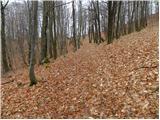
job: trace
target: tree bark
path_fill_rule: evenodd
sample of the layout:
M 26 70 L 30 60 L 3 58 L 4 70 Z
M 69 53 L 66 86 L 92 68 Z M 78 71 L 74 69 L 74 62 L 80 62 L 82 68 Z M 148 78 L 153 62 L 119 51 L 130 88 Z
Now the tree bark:
M 1 3 L 1 38 L 2 52 L 2 65 L 3 69 L 2 72 L 4 72 L 4 73 L 9 71 L 9 68 L 7 60 L 7 56 L 6 53 L 7 55 L 6 50 L 6 43 L 5 28 L 5 7 L 7 6 L 8 2 L 4 5 L 2 4 L 2 0 Z
M 135 11 L 136 9 L 135 14 L 136 14 L 135 17 L 135 27 L 136 31 L 139 31 L 140 30 L 139 25 L 139 1 L 136 1 L 136 7 Z
M 118 11 L 118 17 L 117 22 L 116 35 L 117 40 L 118 39 L 120 35 L 119 33 L 119 29 L 120 19 L 121 7 L 122 1 L 119 2 Z
M 50 58 L 54 57 L 53 56 L 52 47 L 53 49 L 53 32 L 52 28 L 53 24 L 53 10 L 52 9 L 53 5 L 53 1 L 47 1 L 50 3 L 49 6 L 49 44 L 50 42 L 49 46 L 49 50 Z
M 114 36 L 114 25 L 116 10 L 116 3 L 117 5 L 116 1 L 111 2 L 113 1 L 108 1 L 108 44 L 112 43 Z
M 53 15 L 54 19 L 53 17 L 54 30 L 54 34 L 53 45 L 53 49 L 54 53 L 53 51 L 54 57 L 55 60 L 57 57 L 57 41 L 56 43 L 57 39 L 56 28 L 56 21 L 55 8 L 55 1 L 53 1 Z
M 31 13 L 32 11 L 31 10 L 30 1 L 27 1 L 28 13 L 28 20 L 29 24 L 28 27 L 28 51 L 29 49 L 28 56 L 28 64 L 30 64 L 30 58 L 31 54 L 30 56 L 31 52 L 31 40 L 30 42 L 31 38 L 31 35 L 30 37 L 31 33 L 31 20 L 32 18 Z
M 97 15 L 98 27 L 99 41 L 99 43 L 104 42 L 103 38 L 101 36 L 101 28 L 100 15 L 99 2 L 98 0 L 97 2 Z
M 131 8 L 130 10 L 131 6 L 131 1 L 128 1 L 128 34 L 132 33 L 131 32 Z
M 31 30 L 32 28 L 31 32 L 32 30 L 31 35 L 31 51 L 29 70 L 30 85 L 31 86 L 35 84 L 37 84 L 37 82 L 34 71 L 34 66 L 35 62 L 34 64 L 35 50 L 35 41 L 37 38 L 38 31 L 37 30 L 38 21 L 37 18 L 38 14 L 37 16 L 38 12 L 38 1 L 32 1 L 33 19 L 32 17 L 31 26 L 32 26 Z
M 135 15 L 135 11 L 136 3 L 137 2 L 133 1 L 133 9 L 131 17 L 131 32 L 135 31 L 134 30 L 134 20 L 133 19 Z
M 74 27 L 76 27 L 75 14 L 74 1 L 72 1 L 72 8 L 73 22 L 73 35 L 74 45 L 75 49 L 74 47 L 74 52 L 77 51 L 77 47 L 76 34 L 76 30 L 75 32 L 76 28 Z
M 78 20 L 78 27 L 79 33 L 78 33 L 77 46 L 79 50 L 80 47 L 80 42 L 82 30 L 82 4 L 80 0 L 79 3 L 79 7 Z
M 112 40 L 112 1 L 108 1 L 108 44 L 110 44 Z
M 144 23 L 145 25 L 144 20 L 144 1 L 140 1 L 141 5 L 140 3 L 141 7 L 141 12 L 140 25 L 140 29 L 143 29 L 145 27 Z
M 41 36 L 42 34 L 41 41 L 41 55 L 40 64 L 42 64 L 48 62 L 47 55 L 47 33 L 48 19 L 48 1 L 43 1 L 43 18 L 42 25 L 42 29 Z

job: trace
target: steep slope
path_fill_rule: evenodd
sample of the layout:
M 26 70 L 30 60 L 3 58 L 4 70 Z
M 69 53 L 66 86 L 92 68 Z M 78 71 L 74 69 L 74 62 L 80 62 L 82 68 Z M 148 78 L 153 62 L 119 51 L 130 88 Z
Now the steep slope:
M 4 118 L 157 118 L 158 114 L 158 87 L 159 89 L 158 80 L 158 25 L 154 24 L 139 32 L 137 32 L 124 36 L 117 40 L 112 44 L 108 45 L 104 43 L 98 46 L 94 44 L 88 44 L 86 40 L 83 46 L 75 53 L 71 53 L 64 57 L 58 58 L 55 62 L 41 66 L 36 66 L 36 74 L 39 82 L 36 86 L 28 87 L 29 83 L 27 70 L 25 69 L 18 72 L 11 76 L 7 76 L 1 80 L 14 80 L 14 81 L 1 86 L 2 90 L 2 106 L 1 117 Z

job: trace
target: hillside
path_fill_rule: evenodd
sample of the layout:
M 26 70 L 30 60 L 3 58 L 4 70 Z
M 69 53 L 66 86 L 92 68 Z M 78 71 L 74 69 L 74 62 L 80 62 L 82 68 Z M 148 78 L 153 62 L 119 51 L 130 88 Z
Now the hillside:
M 55 61 L 43 66 L 36 66 L 36 76 L 38 80 L 38 85 L 31 87 L 29 87 L 28 69 L 22 69 L 14 73 L 5 76 L 1 81 L 12 81 L 1 86 L 2 92 L 2 98 L 1 105 L 2 103 L 1 116 L 3 118 L 157 118 L 158 116 L 159 87 L 158 72 L 158 23 L 156 22 L 139 32 L 135 32 L 128 35 L 124 36 L 110 44 L 103 43 L 99 45 L 92 44 L 88 44 L 88 40 L 84 42 L 82 47 L 75 53 L 70 53 L 65 57 L 60 57 Z

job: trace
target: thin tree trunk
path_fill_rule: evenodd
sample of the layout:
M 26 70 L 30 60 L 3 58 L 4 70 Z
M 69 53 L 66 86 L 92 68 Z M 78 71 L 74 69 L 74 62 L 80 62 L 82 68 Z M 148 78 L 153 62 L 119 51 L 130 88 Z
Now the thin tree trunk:
M 134 30 L 134 23 L 133 19 L 135 15 L 135 10 L 136 4 L 134 0 L 133 2 L 133 9 L 131 19 L 131 32 L 135 31 Z
M 53 10 L 52 12 L 53 3 L 52 5 L 53 1 L 47 1 L 50 3 L 49 6 L 49 42 L 50 42 L 49 46 L 49 50 L 50 58 L 54 57 L 53 56 L 52 50 L 53 44 L 53 33 L 52 29 L 53 23 Z
M 117 25 L 116 32 L 116 38 L 118 39 L 120 35 L 119 32 L 119 27 L 120 23 L 118 22 L 120 22 L 120 18 L 121 8 L 122 1 L 119 2 L 118 13 Z
M 147 22 L 148 12 L 148 1 L 145 1 L 145 19 L 144 17 L 145 21 L 145 28 L 147 26 Z
M 9 68 L 7 60 L 6 49 L 6 45 L 5 30 L 5 8 L 8 3 L 7 2 L 5 6 L 2 5 L 2 0 L 1 2 L 1 38 L 2 52 L 2 63 L 3 71 L 4 73 L 9 71 Z
M 31 38 L 31 35 L 30 37 L 31 33 L 31 20 L 32 18 L 31 13 L 32 11 L 31 10 L 30 1 L 27 1 L 28 5 L 27 3 L 28 7 L 27 5 L 28 9 L 28 21 L 29 23 L 28 30 L 29 28 L 28 33 L 28 51 L 29 49 L 28 56 L 28 64 L 30 64 L 30 58 L 31 54 L 30 56 L 31 52 L 31 40 L 30 42 Z
M 31 37 L 32 37 L 31 40 L 31 54 L 30 59 L 29 72 L 30 82 L 30 86 L 35 85 L 33 84 L 37 84 L 37 82 L 34 71 L 34 66 L 35 62 L 34 64 L 35 60 L 34 62 L 35 52 L 35 41 L 37 38 L 38 31 L 37 30 L 38 21 L 37 18 L 38 14 L 37 16 L 38 12 L 37 14 L 38 10 L 38 1 L 32 1 L 33 19 L 32 17 L 33 20 L 31 22 L 32 27 L 31 30 L 32 28 L 31 32 L 32 30 Z
M 53 45 L 53 49 L 54 53 L 53 51 L 54 57 L 55 60 L 57 57 L 57 41 L 56 43 L 57 39 L 56 28 L 56 21 L 55 8 L 55 1 L 53 1 L 53 15 L 54 19 L 53 17 L 54 27 L 54 34 Z
M 128 34 L 132 33 L 131 32 L 131 14 L 130 16 L 131 12 L 130 8 L 131 6 L 131 1 L 128 1 Z
M 134 10 L 136 10 L 135 14 L 136 12 L 135 19 L 135 27 L 136 31 L 139 31 L 140 30 L 139 25 L 139 1 L 136 1 L 136 9 Z
M 97 15 L 98 27 L 99 39 L 99 43 L 104 42 L 103 38 L 101 36 L 101 29 L 100 16 L 99 5 L 99 1 L 97 1 Z
M 114 14 L 115 16 L 114 12 L 115 14 L 116 1 L 115 2 L 114 0 L 112 4 L 112 1 L 109 1 L 108 2 L 108 44 L 112 43 L 113 37 L 114 21 Z M 113 6 L 111 5 L 113 4 Z
M 79 50 L 80 46 L 80 42 L 82 30 L 82 4 L 80 0 L 79 2 L 79 11 L 78 15 L 79 14 L 78 18 L 79 22 L 78 23 L 79 27 L 78 25 L 79 30 L 77 42 L 77 46 Z
M 46 30 L 47 32 L 48 20 L 48 1 L 43 1 L 43 16 L 42 27 L 42 31 L 41 36 L 42 34 L 41 41 L 41 55 L 40 64 L 42 64 L 48 62 L 47 55 L 47 34 Z
M 140 25 L 140 29 L 143 29 L 145 27 L 144 24 L 144 1 L 140 1 L 141 5 L 140 3 L 141 7 L 141 12 Z
M 76 24 L 75 21 L 76 23 L 75 18 L 75 14 L 74 1 L 72 1 L 72 10 L 73 14 L 72 12 L 73 16 L 73 33 L 74 47 L 75 47 L 74 50 L 75 52 L 77 50 L 77 46 L 76 35 L 75 26 L 76 28 Z

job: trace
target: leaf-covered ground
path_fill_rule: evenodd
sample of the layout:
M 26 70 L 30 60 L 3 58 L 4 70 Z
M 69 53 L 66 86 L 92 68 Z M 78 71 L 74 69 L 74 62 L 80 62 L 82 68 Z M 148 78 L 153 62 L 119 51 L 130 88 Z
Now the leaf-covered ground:
M 36 66 L 36 74 L 38 81 L 38 85 L 29 88 L 29 82 L 27 69 L 21 70 L 11 75 L 8 75 L 1 80 L 3 81 L 13 81 L 1 86 L 2 99 L 1 104 L 1 118 L 157 118 L 158 114 L 159 98 L 158 94 L 159 89 L 158 70 L 158 25 L 156 24 L 146 28 L 139 32 L 137 32 L 124 36 L 117 40 L 112 44 L 108 45 L 105 43 L 100 44 L 102 45 L 88 44 L 86 40 L 81 48 L 75 53 L 70 53 L 65 57 L 60 57 L 54 62 L 41 66 Z

